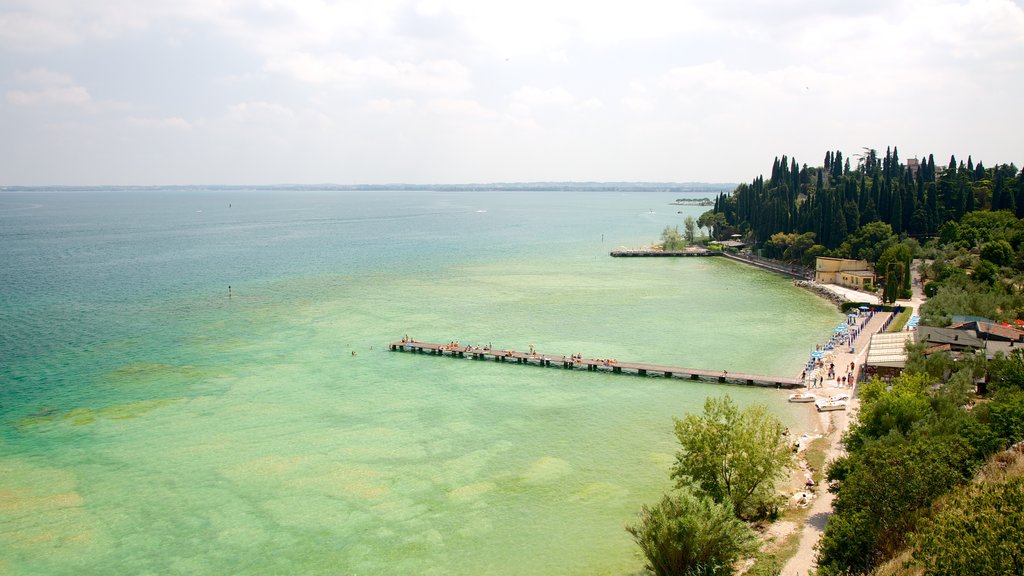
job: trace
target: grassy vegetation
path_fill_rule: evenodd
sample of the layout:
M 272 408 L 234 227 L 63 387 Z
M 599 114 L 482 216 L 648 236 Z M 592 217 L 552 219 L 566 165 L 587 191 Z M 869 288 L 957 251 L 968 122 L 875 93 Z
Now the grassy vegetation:
M 912 314 L 913 310 L 910 308 L 904 308 L 893 320 L 888 329 L 887 332 L 897 332 L 902 331 Z
M 814 440 L 809 444 L 805 451 L 805 458 L 808 464 L 813 469 L 813 478 L 817 486 L 821 486 L 825 478 L 825 467 L 829 445 L 829 441 L 825 436 Z
M 774 576 L 779 574 L 786 563 L 798 550 L 802 531 L 802 518 L 796 529 L 785 537 L 771 552 L 759 551 L 754 558 L 754 562 L 748 570 L 744 572 L 745 576 Z M 801 516 L 806 517 L 806 511 L 801 511 Z

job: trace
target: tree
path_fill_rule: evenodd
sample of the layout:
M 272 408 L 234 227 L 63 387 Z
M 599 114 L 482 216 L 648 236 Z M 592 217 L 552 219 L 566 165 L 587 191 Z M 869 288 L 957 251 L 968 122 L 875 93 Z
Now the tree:
M 800 261 L 806 252 L 815 245 L 815 234 L 812 232 L 807 232 L 795 238 L 793 244 L 786 249 L 784 255 L 785 259 L 791 261 Z
M 1001 239 L 984 244 L 981 249 L 981 258 L 990 262 L 998 266 L 1007 266 L 1013 261 L 1013 249 L 1009 242 Z
M 867 573 L 902 550 L 911 532 L 916 528 L 921 512 L 936 498 L 971 476 L 971 449 L 963 438 L 949 436 L 941 437 L 920 435 L 907 439 L 897 436 L 888 436 L 836 461 L 829 469 L 830 491 L 837 493 L 833 506 L 833 511 L 818 547 L 818 573 L 823 575 Z
M 982 260 L 975 268 L 971 277 L 974 282 L 992 287 L 998 277 L 998 268 L 991 262 L 987 260 Z
M 721 212 L 717 212 L 710 210 L 701 215 L 697 221 L 698 226 L 708 229 L 713 239 L 718 239 L 722 231 L 728 224 L 725 215 Z
M 693 485 L 719 503 L 728 503 L 736 515 L 742 518 L 766 517 L 775 511 L 774 484 L 792 463 L 792 452 L 783 435 L 784 427 L 764 406 L 758 405 L 740 410 L 727 395 L 721 398 L 708 398 L 705 402 L 703 415 L 689 415 L 675 423 L 676 434 L 681 446 L 672 475 L 680 486 Z
M 684 238 L 686 242 L 691 244 L 694 242 L 696 235 L 696 227 L 697 227 L 695 219 L 691 216 L 688 215 L 684 220 Z
M 872 440 L 876 440 L 894 432 L 904 436 L 908 434 L 915 423 L 927 417 L 931 412 L 932 407 L 927 392 L 931 380 L 926 375 L 904 373 L 894 379 L 889 386 L 877 377 L 862 385 L 859 394 L 862 399 L 861 409 L 856 422 L 843 440 L 848 450 L 856 450 Z
M 906 297 L 910 289 L 910 277 L 908 273 L 912 255 L 911 251 L 907 245 L 901 243 L 890 246 L 883 251 L 876 264 L 876 271 L 884 276 L 885 287 L 882 298 L 887 302 L 893 302 L 899 298 Z
M 875 263 L 886 248 L 897 243 L 898 239 L 890 225 L 879 221 L 868 223 L 849 235 L 839 248 L 840 252 L 851 258 L 868 260 L 868 262 Z
M 658 504 L 652 507 L 644 506 L 636 523 L 625 527 L 641 549 L 647 561 L 647 568 L 659 576 L 680 575 L 713 576 L 733 574 L 732 566 L 741 555 L 752 550 L 755 539 L 751 530 L 733 515 L 729 506 L 716 503 L 706 496 L 695 495 L 691 490 L 684 489 L 664 496 Z
M 663 250 L 668 251 L 678 250 L 684 247 L 684 243 L 677 226 L 673 227 L 666 225 L 661 235 Z

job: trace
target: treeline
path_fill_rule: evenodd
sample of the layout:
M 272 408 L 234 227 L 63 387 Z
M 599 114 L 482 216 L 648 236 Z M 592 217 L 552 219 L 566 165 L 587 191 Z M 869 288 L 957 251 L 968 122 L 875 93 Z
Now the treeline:
M 964 162 L 951 157 L 948 164 L 936 166 L 933 154 L 924 159 L 901 163 L 897 148 L 891 148 L 882 157 L 872 148 L 857 156 L 855 167 L 840 151 L 826 153 L 822 167 L 810 167 L 786 156 L 775 159 L 769 179 L 758 177 L 748 184 L 741 184 L 730 194 L 719 194 L 713 209 L 703 217 L 705 223 L 714 225 L 714 234 L 719 238 L 738 233 L 757 245 L 766 244 L 773 234 L 813 234 L 814 245 L 822 246 L 821 251 L 833 251 L 839 248 L 847 236 L 866 224 L 878 221 L 889 225 L 895 234 L 916 237 L 935 236 L 945 222 L 954 221 L 975 210 L 1008 210 L 1019 218 L 1024 217 L 1024 174 L 1013 164 L 1003 164 L 988 168 L 970 157 Z

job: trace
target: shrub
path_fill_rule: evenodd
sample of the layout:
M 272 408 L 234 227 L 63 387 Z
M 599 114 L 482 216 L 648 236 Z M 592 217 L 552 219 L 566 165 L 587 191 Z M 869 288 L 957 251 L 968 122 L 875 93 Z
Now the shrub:
M 920 534 L 915 540 L 914 557 L 923 564 L 928 574 L 973 574 L 982 575 L 1021 574 L 1024 570 L 1024 479 L 1016 478 L 1005 484 L 971 484 L 955 492 L 931 521 L 925 522 Z
M 647 568 L 659 576 L 677 575 L 714 576 L 733 574 L 733 565 L 740 556 L 753 550 L 755 539 L 749 527 L 735 517 L 730 506 L 716 503 L 706 496 L 696 496 L 688 487 L 664 496 L 658 504 L 652 507 L 644 506 L 636 523 L 625 527 L 640 547 L 647 561 Z

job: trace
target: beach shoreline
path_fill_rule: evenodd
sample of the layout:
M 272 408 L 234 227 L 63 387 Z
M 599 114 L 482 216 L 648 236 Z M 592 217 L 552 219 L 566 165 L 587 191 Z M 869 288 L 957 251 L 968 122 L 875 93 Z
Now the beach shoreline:
M 808 444 L 816 438 L 826 438 L 825 463 L 830 462 L 843 455 L 842 437 L 849 428 L 859 407 L 856 391 L 858 379 L 854 378 L 852 385 L 844 385 L 840 378 L 852 364 L 855 374 L 862 370 L 871 336 L 882 329 L 891 312 L 873 313 L 862 323 L 858 332 L 851 342 L 835 347 L 830 355 L 823 355 L 831 365 L 838 367 L 834 375 L 821 382 L 819 387 L 808 387 L 805 391 L 812 392 L 820 399 L 840 395 L 848 395 L 846 410 L 817 412 L 814 404 L 808 404 L 806 409 L 814 411 L 815 429 L 801 435 L 796 465 L 787 481 L 790 488 L 802 487 L 787 495 L 789 505 L 798 505 L 802 501 L 807 508 L 807 514 L 802 523 L 796 527 L 800 532 L 798 549 L 787 561 L 781 572 L 782 576 L 806 576 L 815 566 L 815 546 L 821 537 L 832 509 L 833 494 L 828 491 L 826 486 L 807 482 L 814 473 L 803 456 Z

